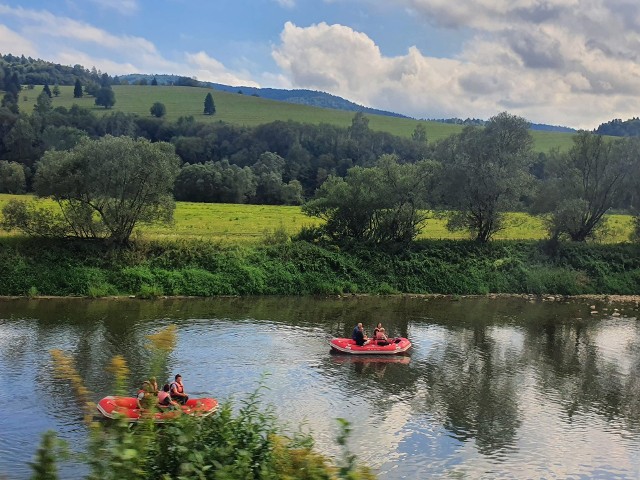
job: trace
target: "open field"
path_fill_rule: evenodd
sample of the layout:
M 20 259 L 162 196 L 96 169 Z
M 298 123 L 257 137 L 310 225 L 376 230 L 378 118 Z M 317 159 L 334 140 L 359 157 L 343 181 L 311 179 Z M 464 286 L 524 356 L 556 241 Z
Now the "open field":
M 304 226 L 318 225 L 320 220 L 303 215 L 299 207 L 289 206 L 248 205 L 232 204 L 214 204 L 178 202 L 175 214 L 175 223 L 172 227 L 156 226 L 146 226 L 139 229 L 146 238 L 161 239 L 196 238 L 213 240 L 226 244 L 251 244 L 260 243 L 265 237 L 266 232 L 271 233 L 282 226 L 288 234 L 295 234 Z M 508 227 L 497 235 L 495 239 L 514 240 L 533 240 L 546 238 L 546 233 L 541 219 L 524 213 L 511 213 L 508 217 Z M 621 243 L 629 241 L 629 236 L 632 231 L 632 217 L 628 215 L 609 215 L 607 224 L 608 234 L 599 240 L 604 243 Z M 429 239 L 463 239 L 468 238 L 464 232 L 451 233 L 446 229 L 445 220 L 433 217 L 427 221 L 420 238 Z M 10 198 L 26 199 L 32 197 L 0 194 L 0 210 Z M 46 205 L 56 206 L 52 201 L 40 200 Z M 18 234 L 0 231 L 1 236 Z
M 155 101 L 165 104 L 167 111 L 166 119 L 174 120 L 182 116 L 193 115 L 198 121 L 209 122 L 221 121 L 239 125 L 253 126 L 279 120 L 316 124 L 325 123 L 345 127 L 350 126 L 354 112 L 292 104 L 256 97 L 213 90 L 216 114 L 212 116 L 203 115 L 204 98 L 211 89 L 190 87 L 117 85 L 113 87 L 116 98 L 116 105 L 110 110 L 94 106 L 94 97 L 73 98 L 73 86 L 60 86 L 61 96 L 52 98 L 53 106 L 64 106 L 68 108 L 75 104 L 91 109 L 98 114 L 114 111 L 121 111 L 142 116 L 150 116 L 149 109 Z M 463 126 L 367 114 L 371 130 L 385 131 L 398 136 L 410 137 L 417 124 L 421 123 L 425 125 L 429 141 L 434 141 L 460 132 Z M 551 132 L 532 131 L 536 151 L 546 152 L 553 148 L 568 149 L 572 144 L 572 134 Z M 23 90 L 20 94 L 20 109 L 24 112 L 31 112 L 36 99 L 42 90 L 39 85 L 32 90 Z

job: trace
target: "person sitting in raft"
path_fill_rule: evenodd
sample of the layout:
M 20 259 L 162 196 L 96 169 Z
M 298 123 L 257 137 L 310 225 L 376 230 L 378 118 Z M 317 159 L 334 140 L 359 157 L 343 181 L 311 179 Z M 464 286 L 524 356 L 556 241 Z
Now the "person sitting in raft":
M 171 398 L 182 405 L 186 404 L 189 397 L 184 391 L 184 386 L 182 382 L 182 378 L 180 374 L 175 374 L 175 381 L 171 383 L 170 388 L 170 392 Z
M 159 392 L 159 390 L 156 377 L 152 377 L 149 379 L 150 389 L 150 393 L 153 395 L 157 396 Z
M 166 407 L 172 410 L 179 408 L 179 404 L 171 399 L 170 390 L 170 384 L 165 384 L 162 389 L 162 390 L 158 392 L 158 405 L 162 407 Z
M 150 400 L 152 396 L 151 389 L 152 391 L 151 383 L 145 380 L 142 384 L 140 389 L 138 391 L 136 396 L 136 400 L 137 408 L 141 410 L 145 409 L 149 409 L 152 404 L 150 404 Z
M 364 332 L 362 323 L 358 323 L 354 329 L 352 336 L 352 340 L 359 346 L 363 346 L 369 343 L 368 338 Z
M 385 330 L 381 322 L 379 322 L 376 327 L 373 331 L 373 336 L 372 336 L 374 340 L 387 340 L 388 338 L 385 332 Z

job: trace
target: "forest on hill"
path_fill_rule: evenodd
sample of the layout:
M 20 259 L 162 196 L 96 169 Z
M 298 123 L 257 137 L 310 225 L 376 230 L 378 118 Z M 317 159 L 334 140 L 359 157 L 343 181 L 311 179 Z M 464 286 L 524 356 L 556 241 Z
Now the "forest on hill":
M 86 155 L 98 146 L 146 149 L 144 141 L 159 148 L 149 150 L 150 159 L 169 148 L 177 163 L 171 169 L 169 189 L 172 199 L 197 202 L 246 203 L 280 205 L 305 205 L 305 212 L 326 221 L 325 232 L 334 238 L 350 237 L 378 242 L 413 240 L 418 233 L 425 209 L 448 212 L 450 229 L 467 230 L 477 239 L 486 242 L 500 229 L 505 211 L 527 211 L 546 216 L 550 236 L 565 235 L 580 242 L 594 235 L 607 212 L 613 209 L 635 213 L 637 201 L 638 143 L 632 140 L 606 141 L 600 136 L 583 132 L 573 136 L 572 146 L 562 150 L 536 151 L 527 120 L 504 112 L 477 126 L 458 127 L 455 134 L 430 142 L 425 124 L 418 122 L 409 138 L 370 129 L 370 118 L 358 111 L 346 127 L 279 120 L 250 126 L 218 122 L 204 122 L 192 115 L 170 120 L 165 118 L 166 106 L 156 101 L 145 116 L 110 109 L 116 102 L 112 78 L 105 73 L 82 71 L 92 79 L 84 86 L 80 76 L 73 81 L 73 101 L 91 99 L 100 109 L 77 106 L 53 106 L 61 90 L 58 85 L 39 87 L 19 83 L 33 62 L 12 56 L 10 66 L 17 62 L 26 68 L 21 74 L 9 68 L 3 75 L 4 96 L 0 110 L 0 193 L 32 192 L 68 201 L 68 195 L 51 174 L 75 155 Z M 193 89 L 206 94 L 199 119 L 215 118 L 219 114 L 211 90 Z M 27 90 L 38 94 L 31 111 L 21 111 Z M 134 144 L 113 143 L 114 138 L 131 139 Z M 63 86 L 65 94 L 71 94 L 71 86 Z M 138 168 L 124 164 L 121 169 Z
M 640 136 L 640 119 L 636 117 L 624 121 L 620 119 L 615 119 L 600 125 L 598 127 L 595 131 L 596 134 L 622 137 L 635 136 Z
M 503 111 L 481 125 L 452 126 L 454 134 L 431 138 L 425 122 L 415 122 L 408 137 L 370 128 L 370 117 L 358 111 L 347 125 L 281 120 L 243 124 L 220 121 L 235 98 L 248 96 L 190 87 L 116 86 L 107 74 L 74 78 L 72 85 L 28 86 L 14 70 L 3 75 L 4 96 L 0 108 L 0 193 L 31 193 L 54 200 L 45 205 L 20 196 L 3 205 L 0 227 L 39 239 L 31 241 L 15 236 L 1 240 L 7 245 L 0 269 L 6 273 L 3 294 L 35 293 L 103 295 L 140 292 L 144 295 L 183 294 L 394 292 L 398 291 L 475 293 L 498 292 L 627 293 L 638 286 L 637 244 L 589 248 L 583 243 L 598 237 L 606 227 L 605 216 L 615 209 L 635 216 L 637 239 L 640 143 L 638 138 L 612 139 L 584 131 L 571 136 L 566 148 L 537 149 L 528 121 Z M 277 247 L 222 250 L 213 242 L 146 243 L 135 239 L 136 226 L 146 224 L 171 225 L 176 200 L 215 203 L 301 205 L 304 213 L 315 220 L 312 226 L 300 228 L 293 241 L 275 225 L 265 240 Z M 116 93 L 160 92 L 163 88 L 181 97 L 184 88 L 199 95 L 199 112 L 170 119 L 162 102 L 157 101 L 143 114 L 115 110 Z M 550 240 L 541 243 L 493 242 L 505 225 L 509 212 L 528 212 L 537 216 Z M 429 215 L 440 215 L 451 232 L 463 232 L 475 242 L 417 241 Z M 114 245 L 122 257 L 112 266 L 100 262 Z M 49 252 L 59 250 L 60 260 L 38 255 L 46 240 Z M 244 115 L 256 110 L 246 101 Z M 62 275 L 58 263 L 72 269 Z M 473 257 L 479 264 L 466 265 Z M 77 255 L 86 249 L 86 259 Z

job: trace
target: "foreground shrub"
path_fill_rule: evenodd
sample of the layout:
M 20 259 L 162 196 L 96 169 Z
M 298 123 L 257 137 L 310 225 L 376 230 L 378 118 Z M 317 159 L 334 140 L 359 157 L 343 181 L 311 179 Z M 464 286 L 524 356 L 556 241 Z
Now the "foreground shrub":
M 85 408 L 89 439 L 86 453 L 75 456 L 90 469 L 87 478 L 104 480 L 129 479 L 239 479 L 284 479 L 325 480 L 342 478 L 354 480 L 375 478 L 367 468 L 358 466 L 355 457 L 346 448 L 346 440 L 350 431 L 348 422 L 339 419 L 341 428 L 337 441 L 343 450 L 343 456 L 337 465 L 315 451 L 312 436 L 301 432 L 288 435 L 278 422 L 272 407 L 261 407 L 263 385 L 242 401 L 239 409 L 235 409 L 231 402 L 223 403 L 212 416 L 204 418 L 182 415 L 174 420 L 161 425 L 153 424 L 151 417 L 132 428 L 124 418 L 108 422 L 99 422 L 92 418 L 96 405 L 90 401 L 90 393 L 84 385 L 71 357 L 59 350 L 51 351 L 56 377 L 70 382 L 77 399 Z M 57 479 L 57 464 L 66 454 L 52 432 L 46 432 L 32 465 L 34 478 Z M 175 326 L 170 326 L 147 337 L 150 343 L 144 347 L 150 355 L 147 360 L 149 373 L 162 371 L 176 343 Z M 115 379 L 114 392 L 121 395 L 126 391 L 126 382 L 130 372 L 123 357 L 115 356 L 108 369 Z

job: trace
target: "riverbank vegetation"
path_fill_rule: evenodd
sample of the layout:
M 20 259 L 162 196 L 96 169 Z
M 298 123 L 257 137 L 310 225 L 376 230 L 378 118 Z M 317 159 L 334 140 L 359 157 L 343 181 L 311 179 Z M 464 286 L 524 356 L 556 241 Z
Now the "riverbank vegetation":
M 539 241 L 496 241 L 484 244 L 467 240 L 417 241 L 407 248 L 386 251 L 357 245 L 343 248 L 297 240 L 287 242 L 284 234 L 284 242 L 271 245 L 223 247 L 213 242 L 198 240 L 137 241 L 124 248 L 108 247 L 99 242 L 2 238 L 0 252 L 0 295 L 74 295 L 96 297 L 115 295 L 134 295 L 145 298 L 167 295 L 207 296 L 216 295 L 327 295 L 361 293 L 382 294 L 400 293 L 483 294 L 491 293 L 572 294 L 637 294 L 640 283 L 640 252 L 637 244 L 606 245 Z
M 0 193 L 33 193 L 46 202 L 23 201 L 33 197 L 14 197 L 3 206 L 0 224 L 5 231 L 35 237 L 30 241 L 18 236 L 6 239 L 1 261 L 6 274 L 0 293 L 103 296 L 112 294 L 155 295 L 284 294 L 369 292 L 462 293 L 627 293 L 635 291 L 635 245 L 616 245 L 603 249 L 587 241 L 636 241 L 640 230 L 637 202 L 640 142 L 634 138 L 608 139 L 584 131 L 572 136 L 572 145 L 538 152 L 526 120 L 503 111 L 479 127 L 469 126 L 434 142 L 424 124 L 417 123 L 412 135 L 403 137 L 372 129 L 369 118 L 358 111 L 346 128 L 326 123 L 276 121 L 249 127 L 222 122 L 205 123 L 189 115 L 173 120 L 116 112 L 98 116 L 82 106 L 54 107 L 49 90 L 38 93 L 32 114 L 19 113 L 20 77 L 10 74 L 9 88 L 0 108 Z M 216 241 L 207 226 L 221 219 L 199 219 L 188 212 L 195 204 L 183 204 L 187 228 L 181 231 L 172 223 L 176 200 L 194 202 L 298 206 L 282 212 L 307 214 L 307 220 L 269 219 L 263 214 L 231 217 Z M 241 223 L 258 226 L 265 245 L 239 246 L 230 238 Z M 629 214 L 635 220 L 613 227 L 612 210 Z M 534 242 L 494 243 L 499 238 L 538 239 Z M 99 78 L 101 88 L 111 87 L 112 79 L 106 74 Z M 442 237 L 474 240 L 457 242 L 423 240 Z M 78 98 L 95 95 L 94 84 Z M 446 227 L 446 236 L 433 227 L 437 222 Z M 216 108 L 215 117 L 224 109 L 224 102 L 216 102 Z M 162 234 L 174 241 L 157 240 Z

